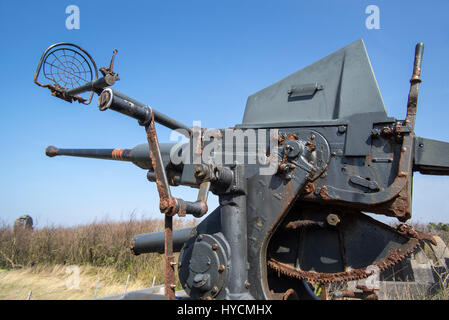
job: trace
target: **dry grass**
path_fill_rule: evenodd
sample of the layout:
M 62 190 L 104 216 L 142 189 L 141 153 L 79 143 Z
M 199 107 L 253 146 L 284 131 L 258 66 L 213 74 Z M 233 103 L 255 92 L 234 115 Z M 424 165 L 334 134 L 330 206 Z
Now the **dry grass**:
M 163 284 L 163 256 L 159 254 L 149 254 L 134 256 L 130 253 L 129 243 L 136 234 L 163 231 L 163 219 L 138 221 L 131 217 L 128 221 L 122 222 L 101 221 L 69 228 L 56 226 L 48 226 L 31 230 L 16 230 L 5 224 L 0 225 L 0 270 L 0 285 L 0 299 L 25 299 L 32 289 L 32 299 L 93 299 L 98 277 L 100 281 L 97 297 L 118 294 L 124 292 L 127 278 L 130 274 L 128 291 L 151 287 L 154 278 L 155 284 Z M 441 276 L 439 288 L 431 294 L 423 292 L 421 299 L 449 299 L 449 274 L 447 269 Z M 436 224 L 412 224 L 416 230 L 440 236 L 446 244 L 449 243 L 449 233 L 446 229 L 446 225 Z M 80 283 L 78 289 L 68 289 L 66 284 L 69 276 L 66 272 L 69 265 L 80 266 Z M 195 225 L 195 220 L 175 219 L 174 228 L 181 228 Z M 431 260 L 435 260 L 431 252 L 425 252 Z M 400 299 L 406 299 L 402 291 Z M 182 288 L 177 281 L 178 289 Z
M 115 269 L 104 267 L 81 266 L 79 276 L 79 286 L 74 287 L 71 278 L 74 273 L 67 273 L 67 266 L 55 265 L 57 266 L 44 266 L 24 268 L 6 271 L 4 270 L 0 271 L 0 300 L 13 300 L 26 299 L 31 289 L 32 290 L 31 299 L 48 300 L 63 300 L 67 299 L 74 300 L 94 298 L 98 277 L 100 277 L 100 280 L 97 292 L 97 297 L 101 297 L 116 294 L 123 293 L 126 287 L 127 275 L 119 276 Z M 151 286 L 151 283 L 141 280 L 130 278 L 127 289 L 128 291 L 135 290 Z
M 139 221 L 131 218 L 125 222 L 102 221 L 69 228 L 65 227 L 51 226 L 44 227 L 33 230 L 20 229 L 16 230 L 10 226 L 3 224 L 0 228 L 0 268 L 15 271 L 12 273 L 8 272 L 8 277 L 32 270 L 31 274 L 36 273 L 39 267 L 76 265 L 106 268 L 97 270 L 107 270 L 122 278 L 130 274 L 132 280 L 145 282 L 149 286 L 155 276 L 155 283 L 163 283 L 163 255 L 157 254 L 148 254 L 137 256 L 132 255 L 129 249 L 130 242 L 136 234 L 163 231 L 163 220 L 158 219 Z M 181 228 L 195 225 L 195 220 L 175 219 L 174 228 Z M 23 267 L 26 271 L 16 270 Z M 6 280 L 1 278 L 2 285 Z M 2 272 L 3 277 L 7 276 Z

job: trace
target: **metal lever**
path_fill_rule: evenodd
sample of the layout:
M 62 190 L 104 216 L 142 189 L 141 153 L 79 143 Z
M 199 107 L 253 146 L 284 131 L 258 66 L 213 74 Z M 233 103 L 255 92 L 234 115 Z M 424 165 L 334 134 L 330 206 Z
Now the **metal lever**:
M 200 191 L 196 202 L 190 202 L 180 199 L 172 197 L 159 146 L 156 130 L 154 124 L 154 113 L 151 111 L 151 121 L 145 125 L 145 128 L 150 151 L 150 155 L 155 176 L 158 191 L 160 199 L 160 211 L 165 214 L 164 228 L 165 236 L 164 242 L 165 264 L 164 283 L 165 281 L 165 293 L 168 300 L 175 300 L 175 286 L 174 265 L 175 265 L 173 253 L 173 215 L 177 214 L 183 217 L 187 212 L 196 216 L 201 216 L 205 214 L 208 209 L 206 204 L 208 191 L 210 186 L 210 182 L 203 182 L 200 187 Z
M 196 217 L 200 217 L 209 211 L 206 203 L 210 182 L 202 182 L 197 201 L 193 202 L 186 201 L 182 199 L 172 197 L 167 176 L 163 162 L 154 122 L 157 116 L 159 122 L 170 128 L 176 129 L 181 128 L 190 130 L 185 133 L 190 136 L 191 129 L 155 111 L 151 108 L 110 89 L 106 89 L 101 94 L 99 100 L 99 107 L 101 111 L 111 109 L 118 112 L 138 120 L 139 124 L 145 127 L 146 134 L 149 147 L 151 161 L 160 200 L 160 211 L 165 214 L 165 219 L 164 223 L 165 233 L 164 249 L 165 255 L 165 292 L 167 299 L 171 300 L 175 298 L 174 258 L 173 253 L 173 215 L 185 216 L 187 214 L 191 214 Z

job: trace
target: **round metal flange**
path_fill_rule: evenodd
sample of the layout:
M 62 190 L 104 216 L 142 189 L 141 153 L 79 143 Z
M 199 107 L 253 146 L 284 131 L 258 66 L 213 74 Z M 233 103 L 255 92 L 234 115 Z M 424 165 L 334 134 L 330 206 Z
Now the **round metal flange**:
M 191 238 L 186 242 L 186 246 L 182 249 L 179 258 L 179 262 L 181 266 L 178 271 L 180 281 L 187 294 L 194 299 L 204 299 L 213 298 L 218 295 L 225 283 L 228 267 L 228 259 L 225 247 L 220 238 L 207 234 L 201 234 Z

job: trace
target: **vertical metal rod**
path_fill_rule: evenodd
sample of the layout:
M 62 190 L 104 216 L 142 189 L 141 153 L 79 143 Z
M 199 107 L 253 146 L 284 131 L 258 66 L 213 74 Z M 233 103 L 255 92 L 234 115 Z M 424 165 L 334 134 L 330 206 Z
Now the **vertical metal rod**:
M 415 57 L 414 61 L 413 74 L 410 80 L 411 85 L 408 98 L 406 122 L 412 129 L 411 134 L 414 135 L 414 130 L 417 108 L 418 96 L 419 86 L 421 82 L 420 76 L 421 72 L 422 62 L 424 50 L 424 44 L 421 42 L 416 45 L 415 52 Z
M 165 276 L 164 282 L 165 294 L 168 300 L 175 300 L 175 285 L 174 266 L 173 261 L 174 263 L 173 248 L 173 217 L 165 214 L 165 241 L 164 245 L 165 253 L 165 267 L 164 278 Z
M 160 200 L 160 208 L 166 205 L 171 198 L 171 194 L 166 174 L 161 155 L 156 131 L 154 125 L 154 115 L 152 112 L 151 116 L 151 120 L 149 124 L 145 126 L 147 138 L 149 146 L 151 160 L 156 178 L 156 182 Z M 165 214 L 164 229 L 165 234 L 164 247 L 165 270 L 164 273 L 164 287 L 166 298 L 169 300 L 175 300 L 175 284 L 174 267 L 173 244 L 173 217 L 169 214 Z
M 145 128 L 150 151 L 150 155 L 155 175 L 158 192 L 161 200 L 171 198 L 171 194 L 168 181 L 163 163 L 158 140 L 156 130 L 154 126 L 154 114 L 152 113 L 150 122 Z

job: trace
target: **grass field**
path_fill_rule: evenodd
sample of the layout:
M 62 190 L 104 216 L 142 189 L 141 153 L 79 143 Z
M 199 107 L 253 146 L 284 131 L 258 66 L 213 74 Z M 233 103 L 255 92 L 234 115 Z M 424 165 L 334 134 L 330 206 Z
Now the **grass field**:
M 54 266 L 39 266 L 8 270 L 0 270 L 0 300 L 9 300 L 26 299 L 31 291 L 31 299 L 48 300 L 66 300 L 93 299 L 96 293 L 96 298 L 122 293 L 127 289 L 127 291 L 142 289 L 151 286 L 153 282 L 140 279 L 130 279 L 127 287 L 126 285 L 128 278 L 126 274 L 120 275 L 117 271 L 112 268 L 105 267 L 79 266 L 79 282 L 77 286 L 72 279 L 74 274 L 68 266 L 56 265 Z
M 26 299 L 31 291 L 31 299 L 93 299 L 96 291 L 97 297 L 123 293 L 129 276 L 128 291 L 150 287 L 154 284 L 163 284 L 163 255 L 158 254 L 132 255 L 129 249 L 130 240 L 137 234 L 163 230 L 163 220 L 136 220 L 132 218 L 124 222 L 101 221 L 74 227 L 46 226 L 32 230 L 22 229 L 15 229 L 5 224 L 0 225 L 0 299 Z M 427 225 L 414 225 L 415 229 L 438 235 L 449 244 L 449 224 L 429 224 Z M 194 226 L 196 222 L 192 220 L 175 219 L 174 228 Z M 79 272 L 79 284 L 74 286 L 73 279 L 73 265 Z M 447 299 L 448 284 L 444 283 L 443 299 Z M 181 289 L 178 279 L 176 289 Z
M 24 299 L 32 289 L 32 297 L 36 299 L 87 299 L 93 297 L 98 278 L 100 276 L 100 285 L 97 296 L 104 296 L 110 294 L 122 293 L 125 287 L 128 275 L 131 279 L 128 288 L 132 290 L 148 287 L 154 284 L 163 284 L 163 255 L 157 254 L 132 255 L 129 248 L 132 239 L 136 234 L 163 231 L 163 220 L 144 220 L 138 221 L 132 218 L 124 222 L 102 221 L 70 228 L 55 226 L 50 226 L 29 230 L 21 228 L 15 229 L 5 224 L 0 227 L 0 299 Z M 65 283 L 70 274 L 66 274 L 67 267 L 72 265 L 79 266 L 81 280 L 80 289 L 74 290 L 67 290 Z M 174 219 L 174 229 L 191 226 L 195 224 L 194 220 Z M 177 290 L 182 288 L 177 280 Z

